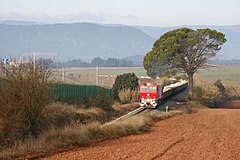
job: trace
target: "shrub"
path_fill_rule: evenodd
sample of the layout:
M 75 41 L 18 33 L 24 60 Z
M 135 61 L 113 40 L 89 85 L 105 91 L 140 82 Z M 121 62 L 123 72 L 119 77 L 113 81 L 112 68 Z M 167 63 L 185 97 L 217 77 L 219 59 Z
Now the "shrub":
M 95 103 L 96 107 L 100 107 L 99 108 L 104 110 L 105 111 L 109 111 L 113 110 L 112 107 L 113 101 L 112 97 L 111 97 L 106 93 L 105 92 L 103 89 L 100 89 L 97 94 L 95 101 Z
M 240 99 L 240 93 L 239 95 L 237 87 L 229 86 L 230 87 L 226 87 L 226 90 L 229 100 L 233 100 Z
M 140 93 L 140 89 L 141 88 L 137 87 L 135 89 L 131 91 L 131 99 L 132 97 L 131 101 L 138 101 L 139 99 L 139 93 L 140 95 L 139 91 Z
M 94 120 L 101 120 L 104 115 L 104 113 L 101 109 L 97 108 L 89 108 L 87 109 L 83 108 L 79 108 L 79 106 L 69 105 L 68 105 L 61 103 L 53 103 L 49 105 L 43 111 L 43 115 L 45 122 L 47 128 L 45 128 L 45 130 L 48 129 L 50 127 L 57 128 L 61 128 L 67 126 L 65 125 L 70 125 L 75 123 L 79 124 L 80 123 L 84 124 L 90 122 Z
M 208 107 L 213 108 L 217 107 L 219 103 L 221 103 L 225 101 L 237 99 L 240 97 L 236 87 L 231 86 L 227 85 L 225 87 L 225 84 L 221 83 L 221 80 L 217 80 L 214 84 L 208 82 L 200 77 L 195 78 L 194 96 L 195 100 L 197 100 L 201 101 L 202 104 Z
M 22 64 L 16 67 L 9 66 L 9 67 L 2 66 L 3 75 L 0 79 L 1 79 L 0 102 L 0 118 L 2 121 L 2 135 L 7 144 L 13 144 L 17 140 L 23 140 L 30 136 L 37 137 L 42 130 L 42 124 L 43 126 L 42 117 L 42 112 L 49 102 L 48 91 L 48 78 L 50 74 L 49 63 L 43 60 L 38 60 L 34 66 L 33 60 L 26 64 Z
M 126 73 L 128 74 L 118 75 L 113 86 L 113 97 L 115 100 L 119 100 L 119 91 L 123 90 L 124 89 L 130 89 L 131 91 L 135 89 L 139 86 L 138 80 L 139 80 L 134 73 Z
M 120 93 L 118 94 L 120 101 L 124 104 L 131 102 L 132 97 L 131 96 L 131 90 L 129 89 L 124 89 L 118 92 Z
M 139 98 L 139 89 L 137 86 L 137 88 L 131 91 L 130 89 L 126 89 L 120 90 L 118 95 L 120 100 L 123 104 L 129 103 L 129 102 L 138 100 Z

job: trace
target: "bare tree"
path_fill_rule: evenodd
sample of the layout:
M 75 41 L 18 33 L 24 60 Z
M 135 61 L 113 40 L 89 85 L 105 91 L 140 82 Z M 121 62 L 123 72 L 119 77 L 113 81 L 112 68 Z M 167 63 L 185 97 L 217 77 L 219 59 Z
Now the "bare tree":
M 13 140 L 26 138 L 26 136 L 37 136 L 41 132 L 42 118 L 42 113 L 43 109 L 47 106 L 49 102 L 49 98 L 48 94 L 49 90 L 49 77 L 51 74 L 51 69 L 50 67 L 51 61 L 43 59 L 38 59 L 35 64 L 32 60 L 22 63 L 18 63 L 15 65 L 8 65 L 8 66 L 1 64 L 1 72 L 3 73 L 0 79 L 0 119 L 3 124 L 3 132 L 6 139 L 14 142 Z

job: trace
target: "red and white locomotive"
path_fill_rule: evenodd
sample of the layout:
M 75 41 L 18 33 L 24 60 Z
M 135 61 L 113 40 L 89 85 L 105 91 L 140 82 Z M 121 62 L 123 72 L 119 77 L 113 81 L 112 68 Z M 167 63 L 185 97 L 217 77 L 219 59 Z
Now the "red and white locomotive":
M 140 87 L 140 106 L 143 107 L 151 108 L 155 108 L 163 102 L 163 100 L 164 100 L 173 95 L 174 95 L 182 90 L 186 89 L 188 85 L 188 82 L 186 81 L 181 81 L 167 86 L 165 86 L 161 83 L 155 82 L 156 83 L 151 83 L 141 84 Z
M 151 83 L 141 84 L 140 87 L 140 106 L 143 107 L 153 108 L 157 107 L 158 104 L 162 102 L 163 94 L 162 96 L 163 90 L 163 84 L 159 83 L 155 82 L 157 83 Z

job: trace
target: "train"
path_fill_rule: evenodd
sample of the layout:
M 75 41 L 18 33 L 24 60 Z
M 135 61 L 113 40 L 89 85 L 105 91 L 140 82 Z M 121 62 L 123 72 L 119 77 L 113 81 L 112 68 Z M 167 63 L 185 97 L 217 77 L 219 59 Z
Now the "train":
M 158 82 L 141 84 L 140 87 L 140 92 L 139 96 L 140 100 L 140 106 L 142 107 L 151 108 L 155 108 L 163 103 L 164 99 L 165 100 L 171 96 L 176 94 L 181 91 L 187 88 L 188 84 L 188 82 L 182 80 L 182 81 L 166 86 L 165 86 L 161 83 Z

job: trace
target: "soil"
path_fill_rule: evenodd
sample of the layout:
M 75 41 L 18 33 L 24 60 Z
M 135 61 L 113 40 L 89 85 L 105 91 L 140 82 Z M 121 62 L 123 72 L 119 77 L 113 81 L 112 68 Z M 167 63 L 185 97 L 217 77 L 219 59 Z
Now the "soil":
M 216 109 L 200 108 L 198 109 L 194 109 L 192 114 L 186 114 L 173 117 L 156 123 L 150 128 L 149 132 L 120 138 L 97 143 L 89 147 L 82 147 L 76 150 L 60 153 L 44 159 L 55 160 L 67 160 L 65 159 L 77 160 L 81 159 L 92 160 L 112 159 L 117 160 L 123 159 L 140 160 L 174 160 L 186 160 L 184 159 L 193 160 L 235 160 L 240 159 L 240 109 Z M 240 101 L 233 102 L 232 106 L 240 106 Z

